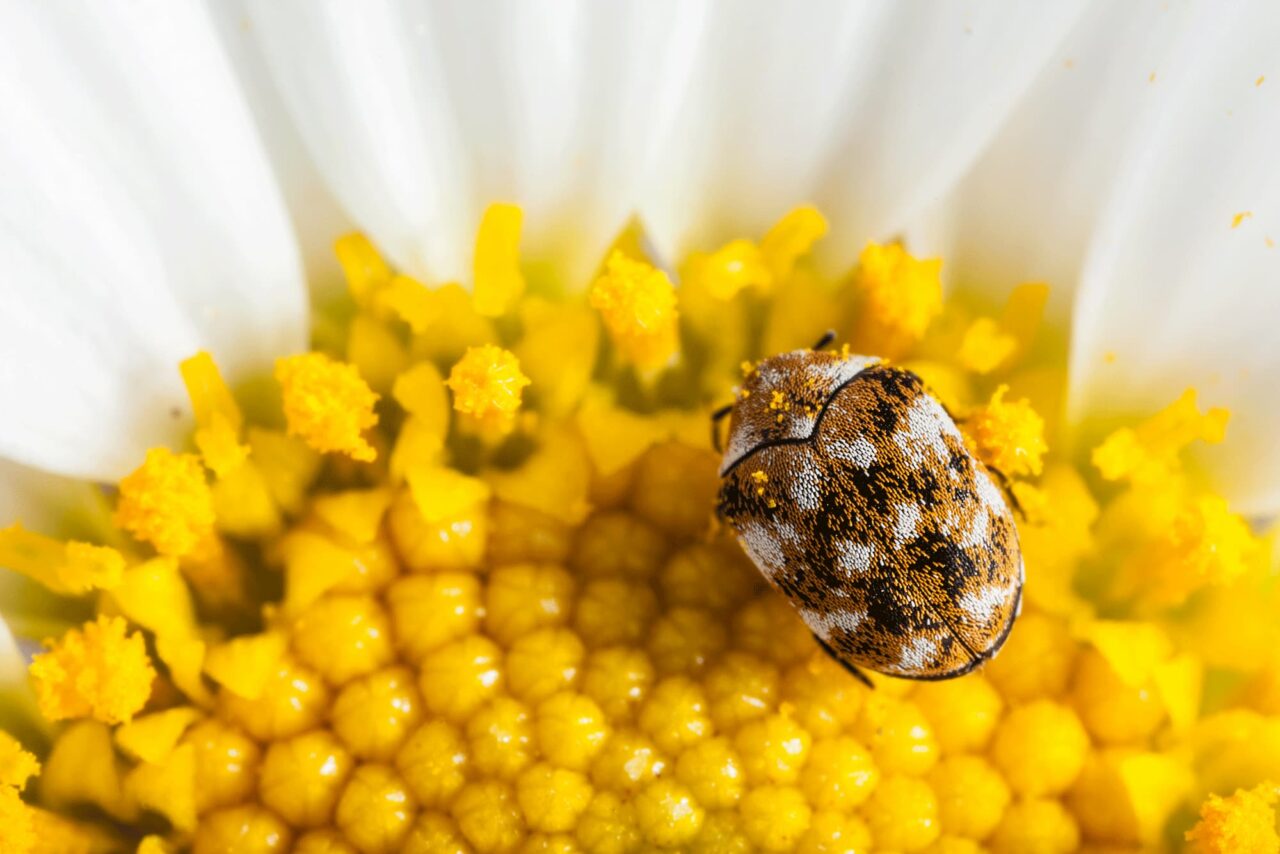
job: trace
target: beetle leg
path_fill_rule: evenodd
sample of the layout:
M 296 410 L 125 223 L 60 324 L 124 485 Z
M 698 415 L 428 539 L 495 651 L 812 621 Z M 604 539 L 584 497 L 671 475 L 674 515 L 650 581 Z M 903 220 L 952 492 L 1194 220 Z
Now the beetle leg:
M 1027 517 L 1024 509 L 1017 498 L 1012 486 L 1010 479 L 1000 470 L 988 465 L 986 469 L 995 476 L 1009 501 L 1013 509 L 1022 520 L 1026 521 Z
M 719 427 L 719 423 L 733 411 L 734 404 L 727 404 L 712 412 L 710 417 L 711 433 L 711 439 L 713 447 L 717 453 L 722 453 L 723 451 Z
M 874 690 L 874 685 L 869 678 L 856 667 L 841 658 L 826 641 L 813 632 L 813 637 L 822 648 L 828 655 L 868 688 Z
M 811 349 L 814 351 L 819 351 L 823 350 L 835 340 L 837 332 L 832 329 L 828 329 L 814 345 Z

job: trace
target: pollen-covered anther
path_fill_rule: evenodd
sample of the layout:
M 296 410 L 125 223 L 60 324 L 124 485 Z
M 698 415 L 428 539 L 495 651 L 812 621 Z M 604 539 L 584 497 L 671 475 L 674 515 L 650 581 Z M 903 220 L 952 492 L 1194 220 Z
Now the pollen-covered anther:
M 1271 783 L 1264 783 L 1252 789 L 1241 789 L 1226 797 L 1211 794 L 1200 809 L 1200 821 L 1186 834 L 1186 840 L 1191 843 L 1191 850 L 1200 854 L 1224 854 L 1249 851 L 1265 852 L 1280 849 L 1280 835 L 1277 831 L 1274 805 L 1280 797 L 1280 788 Z
M 510 425 L 521 406 L 523 389 L 532 382 L 521 370 L 517 357 L 509 351 L 495 345 L 488 344 L 469 348 L 462 359 L 454 365 L 445 384 L 453 394 L 453 408 L 459 413 L 470 416 L 486 426 L 505 427 Z
M 302 438 L 311 448 L 324 453 L 341 453 L 361 462 L 373 461 L 377 453 L 364 436 L 365 432 L 377 424 L 378 417 L 374 410 L 378 398 L 352 365 L 337 361 L 321 353 L 311 352 L 280 359 L 276 362 L 275 375 L 282 388 L 283 406 L 290 434 Z
M 24 788 L 28 779 L 39 773 L 40 764 L 32 754 L 23 749 L 19 742 L 7 733 L 0 730 L 0 787 L 12 787 L 19 790 Z
M 41 712 L 49 721 L 90 716 L 110 724 L 129 721 L 147 702 L 156 673 L 150 661 L 142 635 L 138 632 L 130 633 L 124 618 L 100 616 L 97 620 L 69 630 L 59 641 L 47 641 L 48 651 L 35 656 L 29 669 Z
M 25 529 L 18 523 L 0 531 L 0 565 L 28 576 L 56 593 L 67 595 L 79 595 L 95 589 L 110 590 L 120 583 L 125 567 L 125 557 L 113 548 L 75 541 L 62 542 Z
M 976 412 L 966 424 L 977 454 L 984 463 L 1007 476 L 1038 475 L 1042 468 L 1043 456 L 1048 451 L 1044 437 L 1044 421 L 1025 399 L 1011 402 L 1003 400 L 1009 388 L 1003 384 L 995 392 L 987 405 Z
M 870 243 L 861 253 L 855 286 L 862 305 L 853 339 L 863 352 L 873 352 L 890 358 L 900 356 L 922 338 L 930 323 L 942 311 L 941 259 L 919 260 L 912 256 L 899 243 L 883 244 Z
M 152 448 L 147 454 L 144 463 L 119 483 L 119 498 L 113 522 L 140 540 L 151 543 L 161 554 L 180 557 L 190 554 L 205 544 L 212 535 L 215 517 L 212 495 L 198 457 L 191 454 L 176 454 L 166 448 Z
M 674 288 L 666 273 L 646 263 L 628 257 L 616 250 L 608 260 L 605 273 L 596 280 L 589 294 L 590 304 L 600 312 L 614 343 L 624 358 L 642 369 L 658 369 L 667 364 L 678 350 L 676 297 Z

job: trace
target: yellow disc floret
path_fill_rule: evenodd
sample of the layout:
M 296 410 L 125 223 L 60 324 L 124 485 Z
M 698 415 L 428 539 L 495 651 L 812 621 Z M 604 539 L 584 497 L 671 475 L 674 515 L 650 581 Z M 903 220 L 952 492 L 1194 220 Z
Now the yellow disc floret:
M 58 641 L 47 641 L 48 651 L 35 656 L 30 666 L 30 673 L 42 714 L 51 721 L 90 716 L 108 723 L 128 721 L 144 706 L 150 694 L 155 674 L 141 633 L 129 633 L 126 620 L 103 616 L 78 628 L 71 629 Z
M 676 295 L 672 284 L 665 272 L 615 251 L 608 260 L 605 274 L 597 279 L 590 292 L 591 305 L 600 311 L 606 326 L 623 357 L 643 370 L 656 369 L 668 364 L 678 349 Z
M 452 367 L 446 385 L 453 394 L 453 406 L 456 411 L 474 419 L 482 425 L 499 429 L 509 428 L 521 405 L 523 389 L 531 383 L 521 370 L 518 360 L 514 354 L 495 345 L 486 344 L 468 348 L 463 358 Z
M 192 553 L 212 535 L 215 519 L 212 496 L 198 457 L 188 454 L 176 454 L 165 448 L 152 448 L 147 454 L 144 463 L 120 482 L 118 502 L 114 518 L 115 524 L 140 540 L 148 542 L 164 555 L 183 556 Z
M 284 410 L 290 434 L 301 438 L 312 448 L 323 453 L 341 453 L 359 461 L 372 461 L 377 455 L 363 434 L 379 422 L 374 407 L 378 399 L 353 366 L 335 360 L 321 353 L 312 352 L 279 359 L 274 374 L 281 387 Z
M 1271 537 L 1180 467 L 1189 441 L 1222 439 L 1225 411 L 1199 412 L 1192 392 L 1146 422 L 1114 432 L 1096 451 L 1092 476 L 1078 450 L 1045 447 L 1046 424 L 1027 402 L 1008 402 L 1011 387 L 1057 416 L 1063 365 L 1050 361 L 1061 338 L 1037 341 L 1048 288 L 1023 284 L 988 318 L 962 299 L 942 310 L 939 262 L 916 260 L 901 245 L 870 245 L 851 275 L 835 278 L 804 258 L 827 224 L 813 207 L 796 208 L 759 240 L 738 239 L 682 263 L 680 289 L 644 258 L 638 226 L 623 233 L 589 295 L 539 265 L 519 266 L 520 209 L 489 207 L 476 244 L 475 286 L 427 286 L 398 272 L 359 234 L 337 244 L 353 298 L 317 313 L 318 351 L 280 360 L 277 386 L 245 384 L 244 412 L 206 353 L 183 362 L 199 455 L 156 450 L 121 484 L 115 522 L 142 544 L 101 524 L 100 500 L 64 509 L 57 539 L 13 526 L 0 531 L 0 566 L 24 574 L 0 610 L 0 683 L 34 632 L 64 633 L 69 614 L 92 614 L 30 663 L 30 680 L 43 718 L 70 722 L 40 728 L 15 699 L 2 710 L 33 753 L 0 732 L 0 851 L 297 852 L 304 854 L 588 854 L 890 851 L 953 854 L 1171 850 L 1193 821 L 1189 805 L 1203 802 L 1189 850 L 1280 852 L 1274 783 L 1280 764 L 1280 596 L 1269 573 Z M 828 322 L 854 334 L 850 345 L 916 370 L 964 422 L 970 447 L 1021 504 L 1016 533 L 1027 568 L 1022 610 L 1001 650 L 964 677 L 923 683 L 870 673 L 871 691 L 818 645 L 810 628 L 841 600 L 791 578 L 809 614 L 765 579 L 715 509 L 721 480 L 707 434 L 707 411 L 768 354 L 807 345 Z M 795 473 L 753 461 L 743 471 L 746 498 L 783 513 Z M 943 623 L 980 616 L 946 604 L 945 565 L 915 579 Z M 758 401 L 769 422 L 807 405 L 786 388 Z M 282 408 L 292 435 L 251 420 Z M 814 532 L 787 529 L 783 552 Z M 949 562 L 955 543 L 925 544 Z

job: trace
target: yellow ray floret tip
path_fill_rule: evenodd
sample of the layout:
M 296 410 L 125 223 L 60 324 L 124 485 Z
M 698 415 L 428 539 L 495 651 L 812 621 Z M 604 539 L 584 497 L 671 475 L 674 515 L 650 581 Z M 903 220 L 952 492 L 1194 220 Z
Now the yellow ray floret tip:
M 1227 854 L 1231 852 L 1274 852 L 1280 849 L 1280 837 L 1277 833 L 1274 805 L 1280 792 L 1274 784 L 1266 783 L 1252 789 L 1242 789 L 1227 797 L 1210 795 L 1200 809 L 1200 821 L 1186 835 L 1186 840 L 1192 844 L 1190 850 L 1199 854 Z
M 64 595 L 79 595 L 95 589 L 110 590 L 120 583 L 125 567 L 125 557 L 113 548 L 75 541 L 63 542 L 25 529 L 18 523 L 0 531 L 0 565 L 28 576 L 54 592 Z
M 302 438 L 311 448 L 324 453 L 341 453 L 359 461 L 367 462 L 376 459 L 376 451 L 364 437 L 363 433 L 378 423 L 378 417 L 374 410 L 378 397 L 365 382 L 354 367 L 320 353 L 312 352 L 279 359 L 276 364 L 275 375 L 282 388 L 284 410 L 290 434 Z
M 615 344 L 625 358 L 641 368 L 658 368 L 666 364 L 677 352 L 677 308 L 674 288 L 666 273 L 647 263 L 629 258 L 619 251 L 615 251 L 608 260 L 605 273 L 596 280 L 590 292 L 590 305 L 599 310 Z
M 212 535 L 215 517 L 212 495 L 199 459 L 193 454 L 176 454 L 165 448 L 150 449 L 142 465 L 119 483 L 119 499 L 114 518 L 115 524 L 138 539 L 152 544 L 161 555 L 182 556 L 192 553 Z
M 97 620 L 69 630 L 59 641 L 46 641 L 48 651 L 35 656 L 29 669 L 41 712 L 49 721 L 89 716 L 110 724 L 128 721 L 146 704 L 156 674 L 149 659 L 141 632 L 129 633 L 127 624 L 123 618 L 100 616 Z
M 468 348 L 462 359 L 454 365 L 445 383 L 453 394 L 453 408 L 458 412 L 486 422 L 509 423 L 521 406 L 522 390 L 530 384 L 530 380 L 521 370 L 519 361 L 513 353 L 495 345 L 487 344 Z
M 967 424 L 979 457 L 985 464 L 1010 477 L 1040 474 L 1047 447 L 1044 437 L 1044 422 L 1025 399 L 1011 402 L 1003 400 L 1009 388 L 1002 384 L 995 392 L 987 405 L 976 412 Z

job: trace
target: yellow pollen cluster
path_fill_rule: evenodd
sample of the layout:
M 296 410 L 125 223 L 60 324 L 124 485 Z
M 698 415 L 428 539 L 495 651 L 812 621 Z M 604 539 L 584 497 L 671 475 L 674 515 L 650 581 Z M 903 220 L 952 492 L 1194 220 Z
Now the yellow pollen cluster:
M 116 549 L 75 541 L 63 542 L 23 529 L 18 523 L 0 531 L 0 565 L 21 573 L 39 582 L 56 594 L 79 595 L 95 589 L 109 590 L 119 584 L 126 564 L 124 556 Z
M 1254 852 L 1258 854 L 1273 854 L 1280 851 L 1280 837 L 1274 805 L 1280 796 L 1280 789 L 1271 784 L 1263 784 L 1253 789 L 1242 789 L 1227 797 L 1211 795 L 1202 807 L 1198 824 L 1185 835 L 1194 854 L 1229 854 L 1233 852 Z
M 895 359 L 907 352 L 923 337 L 931 322 L 942 311 L 941 259 L 917 260 L 898 243 L 882 244 L 870 243 L 862 252 L 854 285 L 861 301 L 852 338 L 853 344 L 861 351 Z
M 1199 413 L 1191 394 L 1144 423 L 1112 433 L 1091 460 L 1046 445 L 1043 415 L 1060 412 L 1062 353 L 1036 338 L 1047 290 L 1037 283 L 1014 288 L 996 322 L 942 303 L 937 261 L 917 261 L 898 245 L 869 247 L 851 276 L 826 276 L 806 257 L 827 224 L 812 207 L 791 211 L 758 242 L 738 240 L 679 269 L 698 275 L 674 288 L 663 272 L 618 251 L 588 294 L 521 276 L 519 209 L 498 204 L 487 211 L 476 245 L 474 292 L 454 283 L 431 288 L 395 272 L 360 234 L 336 242 L 351 300 L 317 324 L 320 351 L 282 359 L 275 369 L 288 430 L 251 421 L 276 401 L 242 408 L 206 353 L 181 364 L 194 412 L 197 456 L 157 449 L 122 483 L 114 521 L 153 550 L 98 527 L 103 545 L 10 527 L 0 531 L 0 563 L 37 581 L 38 611 L 10 621 L 15 633 L 60 635 L 28 667 L 39 722 L 18 702 L 0 709 L 27 745 L 0 733 L 0 852 L 53 851 L 560 854 L 889 851 L 946 854 L 1162 851 L 1185 836 L 1200 852 L 1277 851 L 1272 780 L 1280 779 L 1280 595 L 1269 575 L 1268 541 L 1181 467 L 1188 442 L 1221 439 L 1225 412 Z M 791 601 L 771 587 L 714 514 L 720 460 L 710 447 L 707 417 L 764 355 L 811 345 L 827 327 L 920 375 L 961 421 L 967 440 L 1023 508 L 1018 532 L 1026 569 L 1022 612 L 999 656 L 957 680 L 913 683 L 874 675 L 870 690 L 821 650 Z M 752 488 L 784 500 L 788 484 L 756 470 Z M 770 418 L 802 404 L 776 394 Z
M 127 722 L 144 706 L 150 694 L 155 675 L 141 633 L 129 632 L 126 620 L 103 616 L 76 629 L 69 630 L 59 641 L 47 641 L 48 651 L 35 656 L 30 666 L 30 673 L 42 714 L 51 721 L 90 716 L 107 723 Z
M 195 552 L 212 535 L 215 518 L 213 500 L 199 458 L 189 454 L 176 454 L 164 447 L 149 450 L 143 464 L 119 482 L 119 499 L 114 517 L 115 524 L 138 539 L 150 543 L 161 555 L 182 556 Z
M 1003 399 L 1009 386 L 1000 385 L 987 403 L 973 414 L 965 425 L 979 457 L 985 464 L 1008 477 L 1041 474 L 1044 455 L 1048 449 L 1044 436 L 1044 422 L 1026 400 L 1007 402 Z
M 532 382 L 521 371 L 519 361 L 513 353 L 493 344 L 469 348 L 461 360 L 453 367 L 446 382 L 454 397 L 454 409 L 460 413 L 471 416 L 481 423 L 501 428 L 510 427 L 521 404 L 522 390 Z
M 676 293 L 666 273 L 644 262 L 630 258 L 616 250 L 608 259 L 605 272 L 590 289 L 590 304 L 600 312 L 605 324 L 622 356 L 642 370 L 658 369 L 667 364 L 678 351 Z
M 325 453 L 343 453 L 358 461 L 372 461 L 377 453 L 363 435 L 379 421 L 373 407 L 378 399 L 353 366 L 338 362 L 321 353 L 307 353 L 280 359 L 276 364 L 275 375 L 281 386 L 284 410 L 290 434 L 300 437 L 316 450 Z

